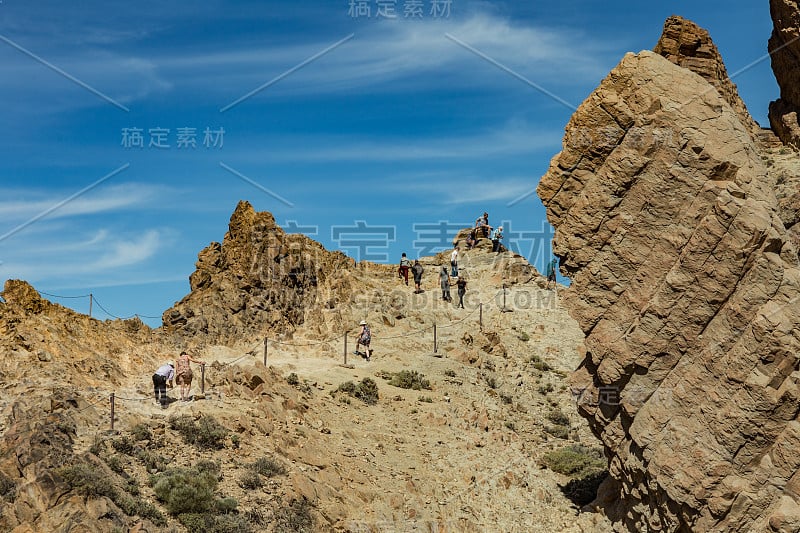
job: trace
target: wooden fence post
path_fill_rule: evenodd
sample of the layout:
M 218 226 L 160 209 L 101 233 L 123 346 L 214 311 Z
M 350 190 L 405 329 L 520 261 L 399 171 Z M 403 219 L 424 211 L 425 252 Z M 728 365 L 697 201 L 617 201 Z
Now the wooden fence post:
M 114 429 L 115 413 L 115 393 L 112 392 L 110 396 L 111 413 L 110 426 L 111 431 L 115 430 Z

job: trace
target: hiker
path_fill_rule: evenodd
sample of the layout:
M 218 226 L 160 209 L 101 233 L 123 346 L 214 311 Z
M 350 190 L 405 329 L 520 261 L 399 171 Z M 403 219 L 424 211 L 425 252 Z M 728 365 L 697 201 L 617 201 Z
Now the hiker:
M 548 265 L 547 270 L 547 280 L 546 289 L 555 288 L 556 284 L 556 272 L 558 261 L 556 258 L 553 258 Z M 550 286 L 552 282 L 552 287 Z
M 456 243 L 450 257 L 451 273 L 451 277 L 458 277 L 458 246 Z
M 359 348 L 362 344 L 365 348 L 365 360 L 370 361 L 372 350 L 370 349 L 371 337 L 371 331 L 366 321 L 363 320 L 358 324 L 362 327 L 356 337 L 356 346 L 355 355 L 362 355 Z
M 442 265 L 440 273 L 440 281 L 442 292 L 442 299 L 449 302 L 451 301 L 450 288 L 450 277 L 447 270 L 446 266 Z
M 181 401 L 190 401 L 189 391 L 190 391 L 193 374 L 190 364 L 192 362 L 204 366 L 205 362 L 193 358 L 184 350 L 180 355 L 176 362 L 175 379 L 175 383 L 180 386 L 180 397 Z
M 503 238 L 503 227 L 499 226 L 494 230 L 492 234 L 493 252 L 498 253 L 500 252 L 500 242 Z
M 405 280 L 405 284 L 408 285 L 409 280 L 408 275 L 410 267 L 410 262 L 407 258 L 406 253 L 402 253 L 400 264 L 398 270 L 398 274 L 400 278 Z
M 424 270 L 422 266 L 419 262 L 419 260 L 415 260 L 412 269 L 415 285 L 415 294 L 418 294 L 424 292 L 420 287 L 422 274 L 423 274 Z
M 456 283 L 458 289 L 459 303 L 458 307 L 464 308 L 463 298 L 465 294 L 466 290 L 467 281 L 463 276 L 459 276 L 459 277 Z
M 478 220 L 478 226 L 480 230 L 481 235 L 485 238 L 489 238 L 492 229 L 490 225 L 489 227 L 488 213 L 484 212 L 482 216 Z
M 476 237 L 476 233 L 477 229 L 472 229 L 469 233 L 467 238 L 466 241 L 466 245 L 468 250 L 471 249 L 475 246 L 477 240 Z
M 173 363 L 167 362 L 158 368 L 152 377 L 156 402 L 161 404 L 162 409 L 166 409 L 168 400 L 166 390 L 167 386 L 172 389 L 173 385 L 173 381 L 175 373 Z

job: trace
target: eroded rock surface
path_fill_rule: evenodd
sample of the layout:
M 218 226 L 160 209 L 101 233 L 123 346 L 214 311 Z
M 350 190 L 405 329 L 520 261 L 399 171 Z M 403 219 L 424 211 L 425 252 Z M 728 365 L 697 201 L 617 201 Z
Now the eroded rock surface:
M 772 128 L 785 144 L 800 150 L 800 126 L 798 122 L 798 111 L 800 111 L 800 9 L 796 0 L 770 0 L 770 9 L 774 25 L 774 29 L 768 45 L 774 73 L 780 89 L 780 98 L 769 105 L 769 117 Z
M 278 226 L 270 213 L 256 213 L 248 202 L 240 202 L 230 220 L 229 228 L 222 243 L 212 243 L 199 253 L 195 272 L 190 276 L 191 293 L 162 315 L 165 329 L 187 337 L 202 337 L 212 342 L 234 344 L 239 341 L 268 333 L 290 333 L 303 323 L 312 309 L 334 309 L 343 302 L 351 299 L 353 260 L 339 252 L 329 252 L 318 243 L 301 234 L 287 234 Z
M 691 21 L 678 16 L 671 16 L 665 22 L 662 36 L 653 50 L 677 65 L 688 69 L 698 74 L 711 84 L 721 95 L 736 113 L 739 119 L 748 130 L 755 133 L 761 129 L 751 116 L 739 95 L 736 86 L 729 77 L 722 57 L 707 31 Z
M 553 160 L 537 191 L 556 230 L 554 249 L 572 283 L 562 298 L 586 334 L 587 356 L 572 378 L 574 391 L 580 394 L 579 408 L 605 446 L 612 476 L 597 499 L 621 531 L 796 531 L 800 523 L 800 453 L 798 338 L 800 275 L 796 250 L 779 215 L 774 173 L 768 172 L 741 116 L 706 80 L 652 52 L 627 55 L 569 120 L 563 150 Z M 590 129 L 603 130 L 602 141 L 586 147 L 572 139 Z

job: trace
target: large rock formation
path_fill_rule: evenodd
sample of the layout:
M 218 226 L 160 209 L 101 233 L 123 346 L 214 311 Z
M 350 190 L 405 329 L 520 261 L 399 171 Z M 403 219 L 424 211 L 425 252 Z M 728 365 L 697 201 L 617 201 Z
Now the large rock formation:
M 774 29 L 768 45 L 771 57 L 773 70 L 780 88 L 780 98 L 770 104 L 769 117 L 772 128 L 785 144 L 792 146 L 796 149 L 800 149 L 800 126 L 798 122 L 798 111 L 800 111 L 800 9 L 796 0 L 770 0 L 770 8 L 774 25 Z
M 760 127 L 752 118 L 745 105 L 738 93 L 736 86 L 729 77 L 723 60 L 716 46 L 707 31 L 691 21 L 678 16 L 671 16 L 665 22 L 662 35 L 653 51 L 658 53 L 677 65 L 688 69 L 700 75 L 715 88 L 736 113 L 739 119 L 748 130 L 754 133 L 759 132 Z
M 615 520 L 618 531 L 798 531 L 800 527 L 800 439 L 798 371 L 800 271 L 797 251 L 780 216 L 773 173 L 768 172 L 740 112 L 705 79 L 651 52 L 628 54 L 574 114 L 567 127 L 563 151 L 554 158 L 537 191 L 556 230 L 553 250 L 561 259 L 560 269 L 573 280 L 562 300 L 586 334 L 586 357 L 572 379 L 580 410 L 603 443 L 610 461 L 611 479 L 603 485 L 597 503 Z
M 214 242 L 199 253 L 196 270 L 190 277 L 191 293 L 162 315 L 165 329 L 187 337 L 201 337 L 212 342 L 233 344 L 258 336 L 290 333 L 306 320 L 306 315 L 314 308 L 323 322 L 319 308 L 334 309 L 342 302 L 351 298 L 353 260 L 339 252 L 329 252 L 320 244 L 300 234 L 287 234 L 276 224 L 272 215 L 266 212 L 256 213 L 249 203 L 241 201 L 231 217 L 229 227 L 222 244 Z

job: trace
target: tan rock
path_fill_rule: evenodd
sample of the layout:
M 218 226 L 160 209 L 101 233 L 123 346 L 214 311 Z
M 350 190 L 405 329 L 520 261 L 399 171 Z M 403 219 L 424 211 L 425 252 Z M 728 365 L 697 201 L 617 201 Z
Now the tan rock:
M 800 404 L 800 390 L 792 377 L 800 341 L 790 333 L 800 327 L 800 270 L 795 249 L 780 216 L 773 175 L 762 165 L 761 154 L 738 110 L 703 78 L 652 53 L 628 54 L 579 108 L 567 126 L 562 151 L 552 161 L 537 190 L 556 229 L 554 251 L 561 259 L 561 269 L 573 282 L 560 296 L 587 336 L 585 362 L 573 377 L 573 387 L 580 392 L 579 410 L 605 445 L 614 481 L 605 483 L 598 502 L 620 530 L 657 531 L 761 530 L 778 507 L 789 506 L 781 486 L 798 468 L 791 456 L 797 436 L 793 420 Z M 779 517 L 793 516 L 794 509 L 783 509 Z

